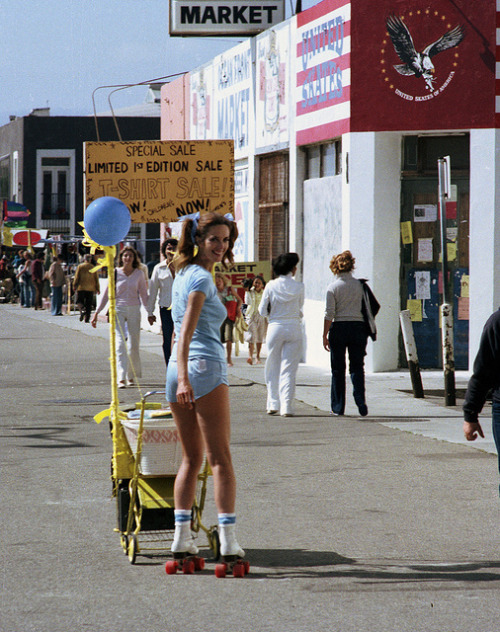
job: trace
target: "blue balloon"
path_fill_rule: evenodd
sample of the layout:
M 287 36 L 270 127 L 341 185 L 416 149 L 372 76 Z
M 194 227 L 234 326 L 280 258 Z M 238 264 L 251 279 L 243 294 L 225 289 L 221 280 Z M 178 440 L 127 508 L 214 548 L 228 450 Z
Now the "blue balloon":
M 129 209 L 122 201 L 114 197 L 105 196 L 96 199 L 88 206 L 84 214 L 84 226 L 87 233 L 91 239 L 100 245 L 105 246 L 112 246 L 117 244 L 125 238 L 129 231 L 131 223 L 131 218 Z

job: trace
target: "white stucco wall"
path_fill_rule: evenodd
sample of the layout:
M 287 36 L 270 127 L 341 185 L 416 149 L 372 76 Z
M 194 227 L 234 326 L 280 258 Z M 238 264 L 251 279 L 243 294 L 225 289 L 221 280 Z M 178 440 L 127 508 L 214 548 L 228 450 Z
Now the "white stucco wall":
M 398 359 L 399 309 L 400 227 L 401 134 L 397 133 L 350 133 L 348 165 L 349 209 L 349 225 L 347 230 L 343 230 L 343 249 L 350 249 L 356 259 L 356 276 L 367 278 L 382 307 L 377 319 L 378 338 L 375 344 L 369 343 L 366 364 L 368 371 L 381 371 L 397 369 Z
M 324 301 L 326 287 L 334 279 L 328 265 L 332 256 L 340 251 L 342 238 L 342 230 L 341 175 L 304 181 L 304 202 L 303 237 L 304 241 L 303 268 L 303 281 L 306 285 L 305 297 L 309 299 Z
M 401 138 L 400 133 L 357 133 L 343 136 L 343 172 L 341 176 L 304 182 L 304 281 L 306 285 L 306 299 L 304 309 L 308 341 L 307 362 L 316 366 L 329 367 L 329 357 L 322 347 L 322 338 L 325 290 L 332 277 L 328 267 L 330 256 L 349 248 L 356 259 L 355 276 L 367 278 L 382 307 L 377 319 L 378 338 L 376 343 L 369 342 L 366 363 L 367 371 L 396 370 L 398 362 L 399 308 Z
M 307 340 L 307 362 L 311 365 L 329 367 L 329 356 L 322 346 L 322 338 L 324 314 L 325 290 L 334 277 L 328 267 L 332 256 L 341 251 L 342 233 L 342 175 L 304 181 L 303 192 L 304 207 L 303 226 L 303 239 L 304 243 L 302 280 L 305 285 L 305 301 L 304 310 Z
M 471 370 L 476 355 L 482 330 L 486 320 L 500 305 L 500 221 L 496 213 L 500 206 L 500 130 L 490 129 L 482 129 L 470 131 L 470 239 L 469 243 L 470 275 L 469 291 L 470 295 L 469 366 Z

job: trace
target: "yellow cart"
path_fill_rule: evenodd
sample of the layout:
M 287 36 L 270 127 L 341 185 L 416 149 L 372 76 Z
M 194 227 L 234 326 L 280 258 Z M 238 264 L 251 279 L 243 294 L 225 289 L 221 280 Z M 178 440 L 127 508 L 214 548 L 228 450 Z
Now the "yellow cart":
M 138 408 L 140 412 L 136 446 L 128 446 L 133 467 L 130 477 L 120 477 L 114 481 L 117 495 L 118 525 L 122 547 L 133 565 L 138 554 L 148 555 L 169 552 L 174 530 L 174 501 L 173 494 L 175 475 L 171 473 L 171 466 L 166 468 L 167 474 L 158 474 L 158 468 L 154 468 L 155 474 L 146 473 L 152 468 L 145 467 L 144 448 L 148 422 L 145 412 L 153 410 L 160 406 L 146 402 L 148 398 L 155 395 L 164 395 L 165 391 L 150 391 L 142 397 Z M 202 530 L 206 535 L 213 559 L 217 560 L 220 555 L 219 535 L 216 526 L 206 527 L 202 522 L 207 490 L 207 482 L 212 473 L 206 460 L 198 478 L 198 487 L 192 510 L 191 530 L 197 535 Z
M 162 405 L 146 402 L 152 395 L 164 395 L 166 391 L 153 391 L 146 393 L 136 407 L 140 412 L 136 446 L 132 450 L 126 437 L 123 424 L 128 417 L 120 407 L 117 388 L 116 346 L 116 307 L 114 262 L 116 247 L 101 246 L 91 240 L 84 230 L 85 238 L 84 245 L 89 246 L 94 253 L 97 248 L 104 250 L 105 256 L 92 271 L 107 267 L 108 273 L 111 387 L 111 402 L 109 408 L 93 416 L 97 424 L 109 417 L 113 449 L 111 464 L 111 475 L 113 486 L 113 494 L 117 499 L 117 511 L 118 525 L 115 530 L 120 534 L 122 547 L 131 563 L 135 563 L 137 555 L 169 552 L 175 526 L 173 493 L 176 471 L 171 470 L 165 475 L 158 474 L 150 475 L 141 467 L 145 422 L 145 412 Z M 201 521 L 205 503 L 208 477 L 212 474 L 206 461 L 199 475 L 196 496 L 192 511 L 192 531 L 196 534 L 202 531 L 206 534 L 209 547 L 215 560 L 221 555 L 217 526 L 206 527 Z

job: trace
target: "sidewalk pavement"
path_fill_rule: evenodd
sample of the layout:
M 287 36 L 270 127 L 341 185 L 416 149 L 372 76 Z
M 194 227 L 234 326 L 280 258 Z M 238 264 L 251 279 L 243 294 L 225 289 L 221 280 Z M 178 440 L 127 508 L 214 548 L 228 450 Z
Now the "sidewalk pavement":
M 459 371 L 455 373 L 456 394 L 456 405 L 451 407 L 444 406 L 444 379 L 442 371 L 425 370 L 421 372 L 424 394 L 424 398 L 417 399 L 413 397 L 410 375 L 406 370 L 366 374 L 367 400 L 370 420 L 398 430 L 439 440 L 463 445 L 488 453 L 497 454 L 491 428 L 491 405 L 487 403 L 480 418 L 486 438 L 468 442 L 464 439 L 462 428 L 462 404 L 470 372 Z M 330 371 L 301 363 L 297 376 L 296 399 L 323 411 L 330 411 Z M 109 338 L 109 327 L 101 319 L 96 329 L 81 321 L 77 312 L 58 317 L 50 315 L 50 310 L 36 311 L 9 304 L 7 308 L 23 315 L 71 329 L 78 330 L 90 336 Z M 240 356 L 233 356 L 234 366 L 229 368 L 229 375 L 257 384 L 265 384 L 264 368 L 265 358 L 265 345 L 262 365 L 250 365 L 246 362 L 248 354 L 246 345 L 240 345 Z M 162 357 L 161 336 L 144 328 L 141 333 L 141 349 Z M 348 380 L 346 417 L 358 418 L 357 409 L 350 393 Z
M 500 514 L 496 457 L 449 441 L 462 441 L 460 407 L 445 408 L 439 395 L 442 383 L 439 373 L 424 372 L 425 400 L 411 397 L 409 374 L 402 372 L 367 376 L 369 416 L 359 419 L 350 399 L 346 418 L 329 417 L 329 371 L 300 366 L 295 418 L 265 415 L 264 367 L 247 365 L 245 348 L 230 371 L 232 451 L 237 482 L 238 537 L 245 550 L 252 569 L 246 580 L 217 580 L 206 547 L 207 568 L 196 576 L 167 576 L 164 569 L 169 543 L 155 555 L 143 551 L 133 566 L 124 555 L 116 528 L 117 501 L 111 497 L 110 466 L 111 440 L 107 423 L 94 424 L 93 415 L 109 407 L 109 326 L 99 322 L 97 329 L 80 322 L 78 315 L 53 317 L 48 313 L 3 304 L 0 308 L 0 352 L 2 372 L 0 383 L 0 456 L 2 482 L 0 600 L 0 632 L 137 632 L 230 632 L 494 632 L 500 619 L 498 533 Z M 165 373 L 160 336 L 144 331 L 140 344 L 143 367 L 140 391 L 161 389 Z M 213 484 L 209 484 L 203 521 L 207 527 L 217 523 Z M 120 390 L 120 404 L 131 405 L 138 401 L 138 388 Z M 459 375 L 456 380 L 462 389 L 467 377 Z M 199 545 L 206 546 L 205 534 L 200 534 Z M 410 433 L 435 435 L 434 439 Z

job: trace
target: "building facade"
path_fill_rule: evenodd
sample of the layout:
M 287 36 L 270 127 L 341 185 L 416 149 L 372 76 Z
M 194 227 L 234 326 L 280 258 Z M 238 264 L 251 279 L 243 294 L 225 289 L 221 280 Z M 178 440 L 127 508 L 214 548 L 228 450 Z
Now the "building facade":
M 78 236 L 83 234 L 78 222 L 82 221 L 84 211 L 83 144 L 88 141 L 108 141 L 118 139 L 115 123 L 111 116 L 87 117 L 51 116 L 48 109 L 35 110 L 31 115 L 13 118 L 9 123 L 0 128 L 0 201 L 5 199 L 22 203 L 30 210 L 29 228 L 49 229 L 51 235 Z M 160 133 L 160 116 L 120 116 L 116 118 L 123 140 L 158 140 Z M 129 235 L 129 239 L 140 241 L 143 253 L 148 257 L 145 246 L 150 238 L 158 238 L 159 230 L 157 226 L 146 224 L 133 224 Z M 158 251 L 157 241 L 153 248 Z
M 500 222 L 496 222 L 500 199 L 498 171 L 500 104 L 496 79 L 498 10 L 496 1 L 436 0 L 431 6 L 426 0 L 380 0 L 375 4 L 367 0 L 327 0 L 242 43 L 162 88 L 162 139 L 232 138 L 235 142 L 236 219 L 242 234 L 237 255 L 240 260 L 266 260 L 288 249 L 300 253 L 306 292 L 305 317 L 308 340 L 307 362 L 328 368 L 329 359 L 321 344 L 325 290 L 332 278 L 328 265 L 332 255 L 348 248 L 356 258 L 356 276 L 367 278 L 382 306 L 378 319 L 378 342 L 369 345 L 367 368 L 373 371 L 393 370 L 406 364 L 399 334 L 399 311 L 410 308 L 421 367 L 436 368 L 441 365 L 439 312 L 444 284 L 450 284 L 453 294 L 455 359 L 458 370 L 470 367 L 485 319 L 500 305 Z M 445 242 L 448 264 L 448 278 L 443 279 L 440 260 L 441 224 L 439 217 L 437 159 L 448 154 L 451 160 L 451 195 L 446 203 Z

